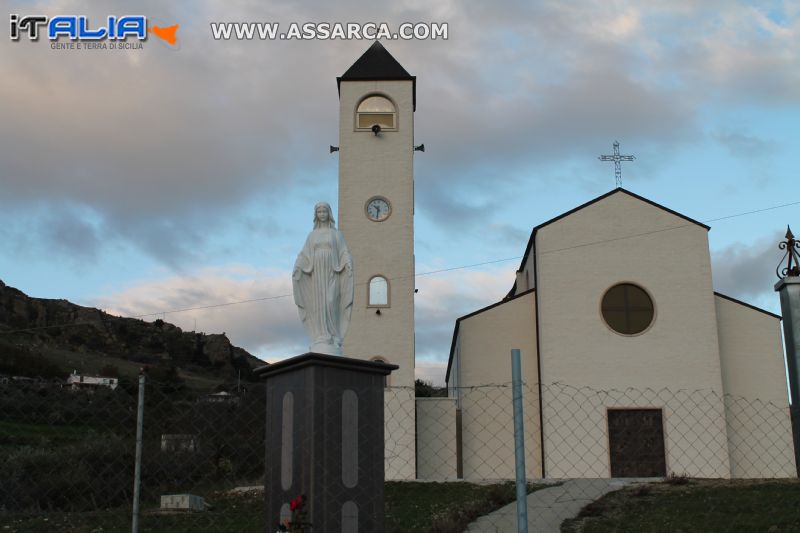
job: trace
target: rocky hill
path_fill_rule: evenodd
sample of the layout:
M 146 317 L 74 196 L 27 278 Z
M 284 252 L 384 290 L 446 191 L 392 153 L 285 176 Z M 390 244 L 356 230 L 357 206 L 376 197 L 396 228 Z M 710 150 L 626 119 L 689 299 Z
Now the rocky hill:
M 265 364 L 243 349 L 233 346 L 225 335 L 188 332 L 160 319 L 153 322 L 113 316 L 94 308 L 83 307 L 62 299 L 33 298 L 0 281 L 0 373 L 47 377 L 64 377 L 73 370 L 85 373 L 104 373 L 135 374 L 141 366 L 149 366 L 156 374 L 209 383 L 230 381 L 239 377 L 243 380 L 252 380 L 252 369 Z

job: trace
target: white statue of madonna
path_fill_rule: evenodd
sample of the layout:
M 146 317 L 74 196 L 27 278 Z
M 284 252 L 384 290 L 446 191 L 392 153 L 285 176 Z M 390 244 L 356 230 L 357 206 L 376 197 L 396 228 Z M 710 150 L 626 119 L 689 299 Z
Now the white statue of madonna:
M 354 282 L 352 258 L 342 233 L 335 228 L 335 223 L 329 203 L 321 202 L 315 205 L 314 228 L 308 236 L 297 258 L 292 273 L 294 300 L 298 308 L 299 314 L 311 342 L 310 351 L 323 354 L 342 355 L 342 343 L 350 322 L 354 295 Z

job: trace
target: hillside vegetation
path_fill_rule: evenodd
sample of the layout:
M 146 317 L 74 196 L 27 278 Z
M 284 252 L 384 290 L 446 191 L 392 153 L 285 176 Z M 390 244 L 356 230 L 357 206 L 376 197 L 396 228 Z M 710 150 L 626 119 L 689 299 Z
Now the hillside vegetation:
M 154 375 L 164 380 L 180 380 L 196 388 L 204 388 L 236 379 L 253 380 L 252 368 L 265 364 L 241 348 L 233 346 L 225 334 L 208 334 L 185 331 L 160 319 L 150 322 L 139 319 L 113 316 L 98 309 L 80 306 L 63 299 L 32 298 L 0 281 L 0 374 L 63 379 L 74 369 L 83 374 L 101 374 L 113 377 L 130 378 L 137 374 L 141 367 L 147 366 Z

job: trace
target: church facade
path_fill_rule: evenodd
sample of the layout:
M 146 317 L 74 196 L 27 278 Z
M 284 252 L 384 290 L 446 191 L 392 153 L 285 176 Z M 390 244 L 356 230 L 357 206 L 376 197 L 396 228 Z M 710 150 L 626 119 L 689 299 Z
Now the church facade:
M 447 369 L 448 398 L 414 398 L 414 115 L 416 108 L 416 79 L 377 41 L 337 80 L 340 105 L 339 144 L 339 222 L 354 258 L 355 294 L 351 324 L 343 346 L 344 355 L 399 365 L 387 382 L 385 393 L 385 473 L 387 479 L 514 479 L 514 450 L 510 350 L 520 348 L 523 360 L 526 467 L 529 478 L 666 476 L 671 474 L 698 477 L 780 477 L 796 475 L 781 337 L 780 317 L 713 291 L 708 238 L 709 227 L 620 187 L 534 228 L 510 292 L 498 302 L 456 320 Z
M 481 387 L 511 382 L 510 349 L 521 349 L 525 384 L 526 468 L 530 477 L 634 477 L 678 475 L 697 477 L 779 477 L 796 476 L 782 346 L 780 317 L 713 291 L 707 226 L 619 187 L 533 229 L 511 291 L 499 302 L 456 320 L 446 379 L 459 418 L 457 472 L 464 478 L 513 477 L 514 458 L 510 389 Z

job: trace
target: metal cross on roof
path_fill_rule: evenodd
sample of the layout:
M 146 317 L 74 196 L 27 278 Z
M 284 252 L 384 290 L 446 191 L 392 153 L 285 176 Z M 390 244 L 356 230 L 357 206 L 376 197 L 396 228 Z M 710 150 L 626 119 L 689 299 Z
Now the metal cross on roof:
M 622 187 L 621 164 L 622 161 L 631 161 L 635 160 L 635 156 L 631 155 L 620 155 L 619 150 L 619 142 L 615 141 L 613 144 L 613 155 L 602 155 L 598 157 L 599 160 L 604 161 L 613 161 L 615 165 L 615 171 L 616 187 Z

